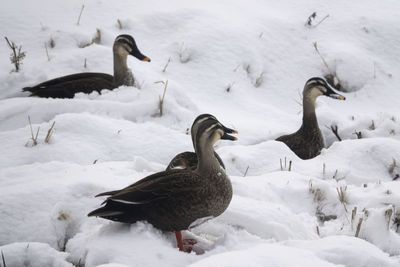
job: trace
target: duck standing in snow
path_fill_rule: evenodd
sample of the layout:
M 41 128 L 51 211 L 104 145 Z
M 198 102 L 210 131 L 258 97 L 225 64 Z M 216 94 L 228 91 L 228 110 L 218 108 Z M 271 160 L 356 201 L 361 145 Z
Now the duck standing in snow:
M 186 151 L 179 154 L 174 157 L 168 165 L 166 170 L 171 169 L 184 169 L 188 168 L 192 170 L 196 169 L 198 162 L 197 156 L 195 152 Z M 217 120 L 213 115 L 207 114 L 202 114 L 196 118 L 191 127 L 191 134 L 193 146 L 195 147 L 196 135 L 199 126 L 202 122 L 206 120 L 211 119 Z M 225 166 L 222 160 L 215 151 L 215 156 L 218 161 L 223 169 L 225 170 Z M 221 124 L 225 132 L 237 134 L 237 132 L 224 126 Z
M 179 250 L 189 252 L 192 248 L 185 248 L 180 231 L 188 229 L 199 222 L 212 217 L 217 217 L 225 211 L 232 199 L 232 185 L 224 170 L 220 167 L 220 163 L 216 158 L 213 146 L 219 139 L 232 140 L 238 139 L 228 134 L 237 132 L 226 128 L 214 117 L 208 117 L 197 124 L 194 146 L 198 161 L 196 169 L 171 169 L 150 175 L 127 187 L 119 190 L 102 193 L 96 196 L 110 196 L 102 203 L 106 205 L 91 212 L 87 216 L 97 216 L 107 219 L 127 223 L 134 223 L 144 219 L 160 230 L 175 232 Z
M 322 134 L 319 128 L 315 111 L 315 104 L 317 97 L 324 95 L 336 99 L 345 100 L 345 97 L 335 92 L 323 78 L 315 77 L 308 80 L 304 86 L 303 95 L 303 121 L 299 131 L 289 135 L 284 135 L 276 139 L 276 141 L 284 142 L 295 154 L 302 159 L 310 159 L 315 157 L 320 154 L 321 151 L 324 146 L 324 142 Z
M 74 74 L 61 77 L 50 80 L 31 87 L 26 87 L 21 90 L 31 92 L 31 96 L 61 98 L 73 98 L 75 94 L 81 92 L 86 93 L 90 93 L 94 91 L 100 92 L 103 89 L 114 89 L 123 85 L 130 86 L 134 85 L 134 77 L 127 65 L 127 59 L 128 55 L 131 55 L 142 61 L 150 62 L 150 59 L 141 53 L 137 47 L 136 43 L 132 36 L 126 34 L 120 35 L 115 39 L 113 47 L 114 63 L 114 76 L 104 73 L 90 73 L 92 72 Z

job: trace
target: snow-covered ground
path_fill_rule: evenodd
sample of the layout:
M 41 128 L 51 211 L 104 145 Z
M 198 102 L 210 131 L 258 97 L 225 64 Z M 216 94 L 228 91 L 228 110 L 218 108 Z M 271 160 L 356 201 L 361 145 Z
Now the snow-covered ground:
M 9 59 L 10 50 L 4 40 L 0 45 L 0 245 L 7 266 L 101 266 L 105 267 L 142 266 L 277 266 L 344 266 L 353 267 L 400 266 L 400 177 L 400 154 L 400 3 L 396 0 L 347 1 L 289 0 L 204 1 L 60 0 L 2 0 L 0 12 L 0 34 L 19 44 L 26 53 L 20 73 L 14 72 Z M 232 202 L 224 214 L 183 234 L 198 238 L 197 254 L 177 251 L 174 234 L 161 232 L 145 222 L 128 225 L 87 217 L 87 213 L 100 205 L 101 199 L 93 198 L 97 193 L 123 187 L 164 168 L 176 153 L 193 149 L 188 131 L 194 118 L 201 113 L 211 113 L 227 126 L 239 130 L 238 142 L 219 141 L 216 149 L 224 161 L 235 191 Z M 130 57 L 128 62 L 141 88 L 129 87 L 87 95 L 79 94 L 73 99 L 50 99 L 30 98 L 20 89 L 45 80 L 72 73 L 87 71 L 112 73 L 112 46 L 115 36 L 124 33 L 131 34 L 144 54 L 153 60 L 146 64 Z M 317 99 L 317 117 L 327 145 L 319 157 L 302 161 L 283 144 L 272 140 L 283 134 L 294 132 L 301 125 L 301 91 L 307 79 L 335 72 L 345 89 L 346 102 L 323 97 Z M 168 81 L 163 116 L 159 116 L 158 102 L 164 86 L 156 81 Z M 37 145 L 33 146 L 28 116 L 31 120 L 34 134 L 40 126 Z M 95 37 L 97 28 L 101 33 L 101 42 L 80 49 Z M 339 142 L 329 128 L 335 124 L 343 141 Z M 55 130 L 48 144 L 44 139 L 53 122 Z M 314 48 L 314 41 L 329 67 L 329 71 Z M 306 26 L 307 19 L 314 11 L 317 15 L 310 26 Z M 77 22 L 83 3 L 85 6 L 78 26 Z M 355 132 L 361 132 L 363 138 L 358 140 Z M 46 56 L 45 43 L 50 59 Z

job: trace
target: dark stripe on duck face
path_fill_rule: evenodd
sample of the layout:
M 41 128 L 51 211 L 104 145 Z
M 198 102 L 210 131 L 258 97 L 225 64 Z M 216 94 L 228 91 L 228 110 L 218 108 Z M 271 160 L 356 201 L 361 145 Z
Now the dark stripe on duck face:
M 202 114 L 200 115 L 194 120 L 193 125 L 200 123 L 208 119 L 213 119 L 217 121 L 217 120 L 213 115 L 209 114 Z
M 307 81 L 305 86 L 308 87 L 324 86 L 324 87 L 328 86 L 326 81 L 323 79 L 319 77 L 315 77 L 313 78 L 312 78 Z

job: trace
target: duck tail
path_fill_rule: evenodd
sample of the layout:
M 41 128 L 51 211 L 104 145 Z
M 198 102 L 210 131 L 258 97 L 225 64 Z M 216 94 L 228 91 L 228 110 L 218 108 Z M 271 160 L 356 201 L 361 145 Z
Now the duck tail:
M 87 216 L 92 217 L 90 216 L 103 217 L 111 217 L 121 215 L 124 213 L 120 211 L 116 211 L 110 210 L 106 207 L 101 207 L 89 213 Z
M 101 193 L 96 195 L 95 197 L 106 196 L 114 195 L 115 194 L 121 190 L 113 190 L 115 191 L 110 191 Z

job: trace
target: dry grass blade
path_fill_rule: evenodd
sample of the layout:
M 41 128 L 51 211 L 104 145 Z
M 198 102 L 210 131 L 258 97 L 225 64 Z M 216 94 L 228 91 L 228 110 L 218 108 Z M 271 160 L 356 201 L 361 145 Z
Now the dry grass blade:
M 19 46 L 19 47 L 13 42 L 11 40 L 11 43 L 7 37 L 4 37 L 7 42 L 8 45 L 12 51 L 10 58 L 11 63 L 14 64 L 15 68 L 15 72 L 18 72 L 20 68 L 20 65 L 22 65 L 22 61 L 26 54 L 25 52 L 21 52 L 22 46 Z
M 260 73 L 260 74 L 256 79 L 254 85 L 256 87 L 258 87 L 262 84 L 264 75 L 264 71 Z
M 97 28 L 96 27 L 96 32 L 95 36 L 92 40 L 92 43 L 100 44 L 101 43 L 102 37 L 101 30 Z
M 159 98 L 159 116 L 161 117 L 163 114 L 163 107 L 164 99 L 166 94 L 166 90 L 168 85 L 168 80 L 164 81 L 159 81 L 154 83 L 160 83 L 164 84 L 164 89 L 162 97 L 160 95 Z
M 336 125 L 330 125 L 332 126 L 328 129 L 332 129 L 331 130 L 339 141 L 342 141 L 342 139 L 339 134 L 338 131 L 338 126 Z
M 55 124 L 55 121 L 54 121 L 51 127 L 51 129 L 50 127 L 45 138 L 45 143 L 49 143 L 50 140 L 53 133 L 53 129 Z
M 1 251 L 3 266 L 3 267 L 7 267 L 6 264 L 5 257 L 3 253 L 3 251 Z
M 320 232 L 319 227 L 317 224 L 316 229 L 318 236 L 320 236 Z
M 36 134 L 36 138 L 35 135 L 34 137 L 33 130 L 31 122 L 30 116 L 28 116 L 29 126 L 30 124 L 31 137 L 33 144 L 33 146 L 36 146 L 38 144 L 37 139 L 40 128 L 39 126 Z
M 168 66 L 171 61 L 171 57 L 170 56 L 167 62 L 162 71 L 164 73 L 166 70 Z
M 47 43 L 45 43 L 45 49 L 48 61 L 50 61 L 50 57 L 48 52 Z
M 393 214 L 393 209 L 391 208 L 385 211 L 385 216 L 388 217 L 387 229 L 389 232 L 390 226 L 391 218 Z
M 319 25 L 329 17 L 329 14 L 327 15 L 317 23 L 314 27 L 314 28 L 318 26 Z
M 289 171 L 290 173 L 292 166 L 292 162 L 290 159 L 289 164 L 288 172 Z
M 84 5 L 83 4 L 80 12 L 80 13 L 78 17 L 77 24 L 78 26 L 80 23 L 81 16 L 82 14 L 84 9 Z
M 117 19 L 118 28 L 121 29 L 123 29 L 122 23 L 121 23 L 120 19 Z
M 317 42 L 314 42 L 313 45 L 315 49 L 322 61 L 325 67 L 326 67 L 329 72 L 329 73 L 333 73 L 329 67 L 329 66 L 322 55 L 321 54 L 318 48 Z M 338 75 L 334 75 L 339 83 L 339 84 L 343 84 L 342 83 L 338 77 L 336 76 Z
M 357 207 L 354 207 L 352 211 L 351 224 L 351 225 L 353 229 L 353 225 L 357 212 Z
M 359 220 L 356 231 L 355 236 L 356 237 L 358 237 L 360 232 L 363 220 L 362 216 Z
M 330 71 L 330 69 L 327 63 L 321 54 L 318 48 L 317 42 L 314 42 L 313 44 L 316 51 L 320 57 L 322 61 L 326 68 Z
M 249 166 L 247 166 L 246 170 L 243 176 L 244 177 L 246 177 L 247 174 L 249 169 Z
M 355 134 L 357 137 L 357 139 L 362 139 L 362 132 L 360 131 L 358 132 L 356 131 L 352 134 Z
M 348 210 L 347 212 L 346 201 L 347 201 L 346 198 L 346 194 L 347 186 L 343 187 L 336 188 L 336 189 L 338 196 L 339 200 L 342 204 L 347 214 Z

